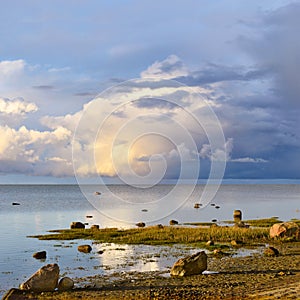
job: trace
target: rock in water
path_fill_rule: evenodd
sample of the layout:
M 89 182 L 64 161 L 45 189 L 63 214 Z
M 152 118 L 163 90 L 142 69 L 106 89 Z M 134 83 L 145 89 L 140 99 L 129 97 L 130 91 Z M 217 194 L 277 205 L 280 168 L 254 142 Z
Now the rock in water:
M 37 252 L 33 254 L 33 257 L 37 259 L 46 259 L 46 251 L 39 251 L 41 252 Z
M 58 290 L 61 291 L 65 291 L 72 290 L 74 286 L 74 282 L 71 278 L 67 277 L 63 277 L 63 279 L 62 277 L 58 284 Z
M 56 264 L 50 264 L 46 265 L 41 268 L 35 273 L 26 281 L 20 285 L 20 289 L 23 290 L 30 290 L 34 291 L 39 292 L 53 291 L 57 286 L 59 277 L 59 266 Z
M 79 245 L 78 247 L 78 251 L 82 252 L 87 253 L 91 252 L 92 248 L 90 245 Z
M 200 274 L 207 269 L 207 257 L 206 252 L 202 251 L 193 255 L 182 258 L 177 261 L 173 266 L 170 272 L 171 276 L 184 276 L 195 275 Z
M 142 228 L 146 226 L 146 224 L 144 222 L 140 222 L 136 224 L 136 226 Z
M 171 225 L 177 225 L 178 223 L 178 221 L 174 220 L 170 220 L 169 223 Z
M 71 229 L 84 229 L 85 227 L 85 225 L 83 223 L 79 222 L 72 222 L 70 226 Z
M 271 238 L 280 237 L 293 237 L 297 239 L 300 239 L 300 227 L 294 222 L 285 222 L 281 223 L 277 223 L 273 225 L 270 229 L 270 236 Z

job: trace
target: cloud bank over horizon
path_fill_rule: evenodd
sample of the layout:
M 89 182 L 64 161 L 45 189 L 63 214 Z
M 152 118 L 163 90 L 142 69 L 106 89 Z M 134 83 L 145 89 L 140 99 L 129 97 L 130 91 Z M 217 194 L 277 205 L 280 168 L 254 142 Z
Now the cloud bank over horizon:
M 188 179 L 194 177 L 193 164 L 200 162 L 199 178 L 207 178 L 212 164 L 226 161 L 225 178 L 242 179 L 300 179 L 300 123 L 300 85 L 298 73 L 300 61 L 299 17 L 300 3 L 287 2 L 277 7 L 265 7 L 260 10 L 250 4 L 247 11 L 238 6 L 236 1 L 236 9 L 240 9 L 240 16 L 233 20 L 230 10 L 225 9 L 223 19 L 211 23 L 213 18 L 204 18 L 205 11 L 209 15 L 209 4 L 198 16 L 190 11 L 192 20 L 196 21 L 201 16 L 198 26 L 208 25 L 207 35 L 203 34 L 201 46 L 188 40 L 188 36 L 180 35 L 164 44 L 157 45 L 164 33 L 170 32 L 168 25 L 150 45 L 139 39 L 118 45 L 104 36 L 103 43 L 108 43 L 106 53 L 114 60 L 100 61 L 96 54 L 93 67 L 88 61 L 88 51 L 82 59 L 82 66 L 76 65 L 77 57 L 76 51 L 62 62 L 55 51 L 45 58 L 28 47 L 23 56 L 19 53 L 10 56 L 0 49 L 0 54 L 6 58 L 0 61 L 0 175 L 45 176 L 63 178 L 74 177 L 73 162 L 77 176 L 90 178 L 100 176 L 109 178 L 130 177 L 133 172 L 141 177 L 153 176 L 157 178 L 176 179 L 181 175 Z M 69 41 L 62 49 L 78 44 L 78 36 L 70 34 Z M 222 29 L 223 37 L 212 33 L 212 27 L 222 28 L 223 23 L 228 25 L 227 30 Z M 181 27 L 196 38 L 195 27 Z M 213 8 L 222 12 L 225 1 Z M 224 136 L 220 137 L 217 130 L 220 122 Z M 58 41 L 58 36 L 49 31 L 54 43 Z M 4 48 L 13 54 L 12 45 L 8 43 Z M 27 26 L 36 18 L 21 21 Z M 218 135 L 218 140 L 213 145 L 210 139 Z M 86 43 L 98 43 L 97 38 L 92 42 L 88 38 Z M 157 23 L 163 22 L 159 14 Z M 212 110 L 216 118 L 209 117 Z M 27 35 L 19 28 L 20 33 Z M 92 35 L 91 26 L 88 31 Z M 212 40 L 213 36 L 220 38 Z

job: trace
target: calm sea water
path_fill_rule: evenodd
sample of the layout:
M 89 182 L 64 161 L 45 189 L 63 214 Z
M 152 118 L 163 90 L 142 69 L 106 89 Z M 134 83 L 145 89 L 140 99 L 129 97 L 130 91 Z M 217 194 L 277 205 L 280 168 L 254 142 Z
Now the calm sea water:
M 118 185 L 113 185 L 106 188 L 87 186 L 84 191 L 90 201 L 97 205 L 98 211 L 93 207 L 77 185 L 0 185 L 0 297 L 9 287 L 16 287 L 44 264 L 56 262 L 60 265 L 61 274 L 66 274 L 71 277 L 79 277 L 97 274 L 108 274 L 115 271 L 134 270 L 144 271 L 159 270 L 172 265 L 178 252 L 189 253 L 192 249 L 173 246 L 172 251 L 163 247 L 159 251 L 169 253 L 157 260 L 143 254 L 155 253 L 155 247 L 145 246 L 129 246 L 109 244 L 94 244 L 91 255 L 86 255 L 77 251 L 77 245 L 86 241 L 40 241 L 26 236 L 44 233 L 51 229 L 68 228 L 72 221 L 79 221 L 94 224 L 98 224 L 102 227 L 117 227 L 124 228 L 133 227 L 135 222 L 151 220 L 155 223 L 167 224 L 171 218 L 182 222 L 203 222 L 215 219 L 219 221 L 232 219 L 233 210 L 241 209 L 243 213 L 243 219 L 250 219 L 277 216 L 284 221 L 293 218 L 300 218 L 300 185 L 223 185 L 218 191 L 212 202 L 221 208 L 217 209 L 209 204 L 201 209 L 194 209 L 194 203 L 198 202 L 203 191 L 203 185 L 198 185 L 189 198 L 184 201 L 180 198 L 188 187 L 182 186 L 177 196 L 173 196 L 174 202 L 169 199 L 163 203 L 156 199 L 162 199 L 175 187 L 171 185 L 162 185 L 147 189 L 142 189 Z M 38 261 L 31 257 L 33 252 L 46 250 L 48 254 L 46 261 Z M 102 255 L 97 254 L 97 250 L 106 250 Z M 118 197 L 121 201 L 114 201 L 112 194 Z M 17 202 L 21 205 L 13 206 L 12 202 Z M 142 207 L 146 207 L 148 211 L 141 211 Z M 102 194 L 95 196 L 95 190 Z

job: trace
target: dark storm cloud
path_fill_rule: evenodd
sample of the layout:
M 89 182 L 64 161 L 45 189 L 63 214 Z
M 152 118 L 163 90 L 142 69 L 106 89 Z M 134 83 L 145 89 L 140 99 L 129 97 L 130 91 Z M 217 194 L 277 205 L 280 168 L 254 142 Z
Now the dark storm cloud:
M 34 89 L 45 90 L 49 90 L 54 89 L 54 86 L 50 85 L 36 85 L 38 86 L 33 86 Z

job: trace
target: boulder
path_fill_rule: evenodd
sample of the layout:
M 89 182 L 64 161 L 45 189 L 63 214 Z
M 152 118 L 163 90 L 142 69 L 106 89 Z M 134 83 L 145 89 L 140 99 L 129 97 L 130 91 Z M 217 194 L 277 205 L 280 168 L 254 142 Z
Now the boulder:
M 61 291 L 65 291 L 72 290 L 74 286 L 74 282 L 71 278 L 67 277 L 62 277 L 64 278 L 61 278 L 58 284 L 58 290 Z
M 140 222 L 136 224 L 136 226 L 142 228 L 146 226 L 146 224 L 144 222 Z
M 279 251 L 275 248 L 271 246 L 267 248 L 264 250 L 264 255 L 267 256 L 277 256 L 279 255 Z
M 46 265 L 41 268 L 35 273 L 26 281 L 20 285 L 20 289 L 23 290 L 29 290 L 39 292 L 53 291 L 57 286 L 59 277 L 59 266 L 56 264 L 49 264 L 47 265 Z
M 273 238 L 280 237 L 278 238 L 289 237 L 293 237 L 297 239 L 300 239 L 300 227 L 294 222 L 285 222 L 281 223 L 277 223 L 271 226 L 270 231 L 270 237 Z
M 235 224 L 236 223 L 237 223 L 241 222 L 242 218 L 242 214 L 241 210 L 234 210 L 233 216 Z
M 93 248 L 89 245 L 79 245 L 77 249 L 78 249 L 78 251 L 86 253 L 90 253 L 92 249 Z
M 171 276 L 187 276 L 200 274 L 207 269 L 207 257 L 206 252 L 202 251 L 192 255 L 188 256 L 184 258 L 179 259 L 173 266 L 170 272 Z
M 178 221 L 174 220 L 170 220 L 169 223 L 171 225 L 177 225 L 178 223 Z
M 83 223 L 79 222 L 72 222 L 70 226 L 71 229 L 84 229 L 85 227 L 85 225 Z
M 41 252 L 37 252 L 33 254 L 33 257 L 37 259 L 46 259 L 46 251 L 39 251 Z

